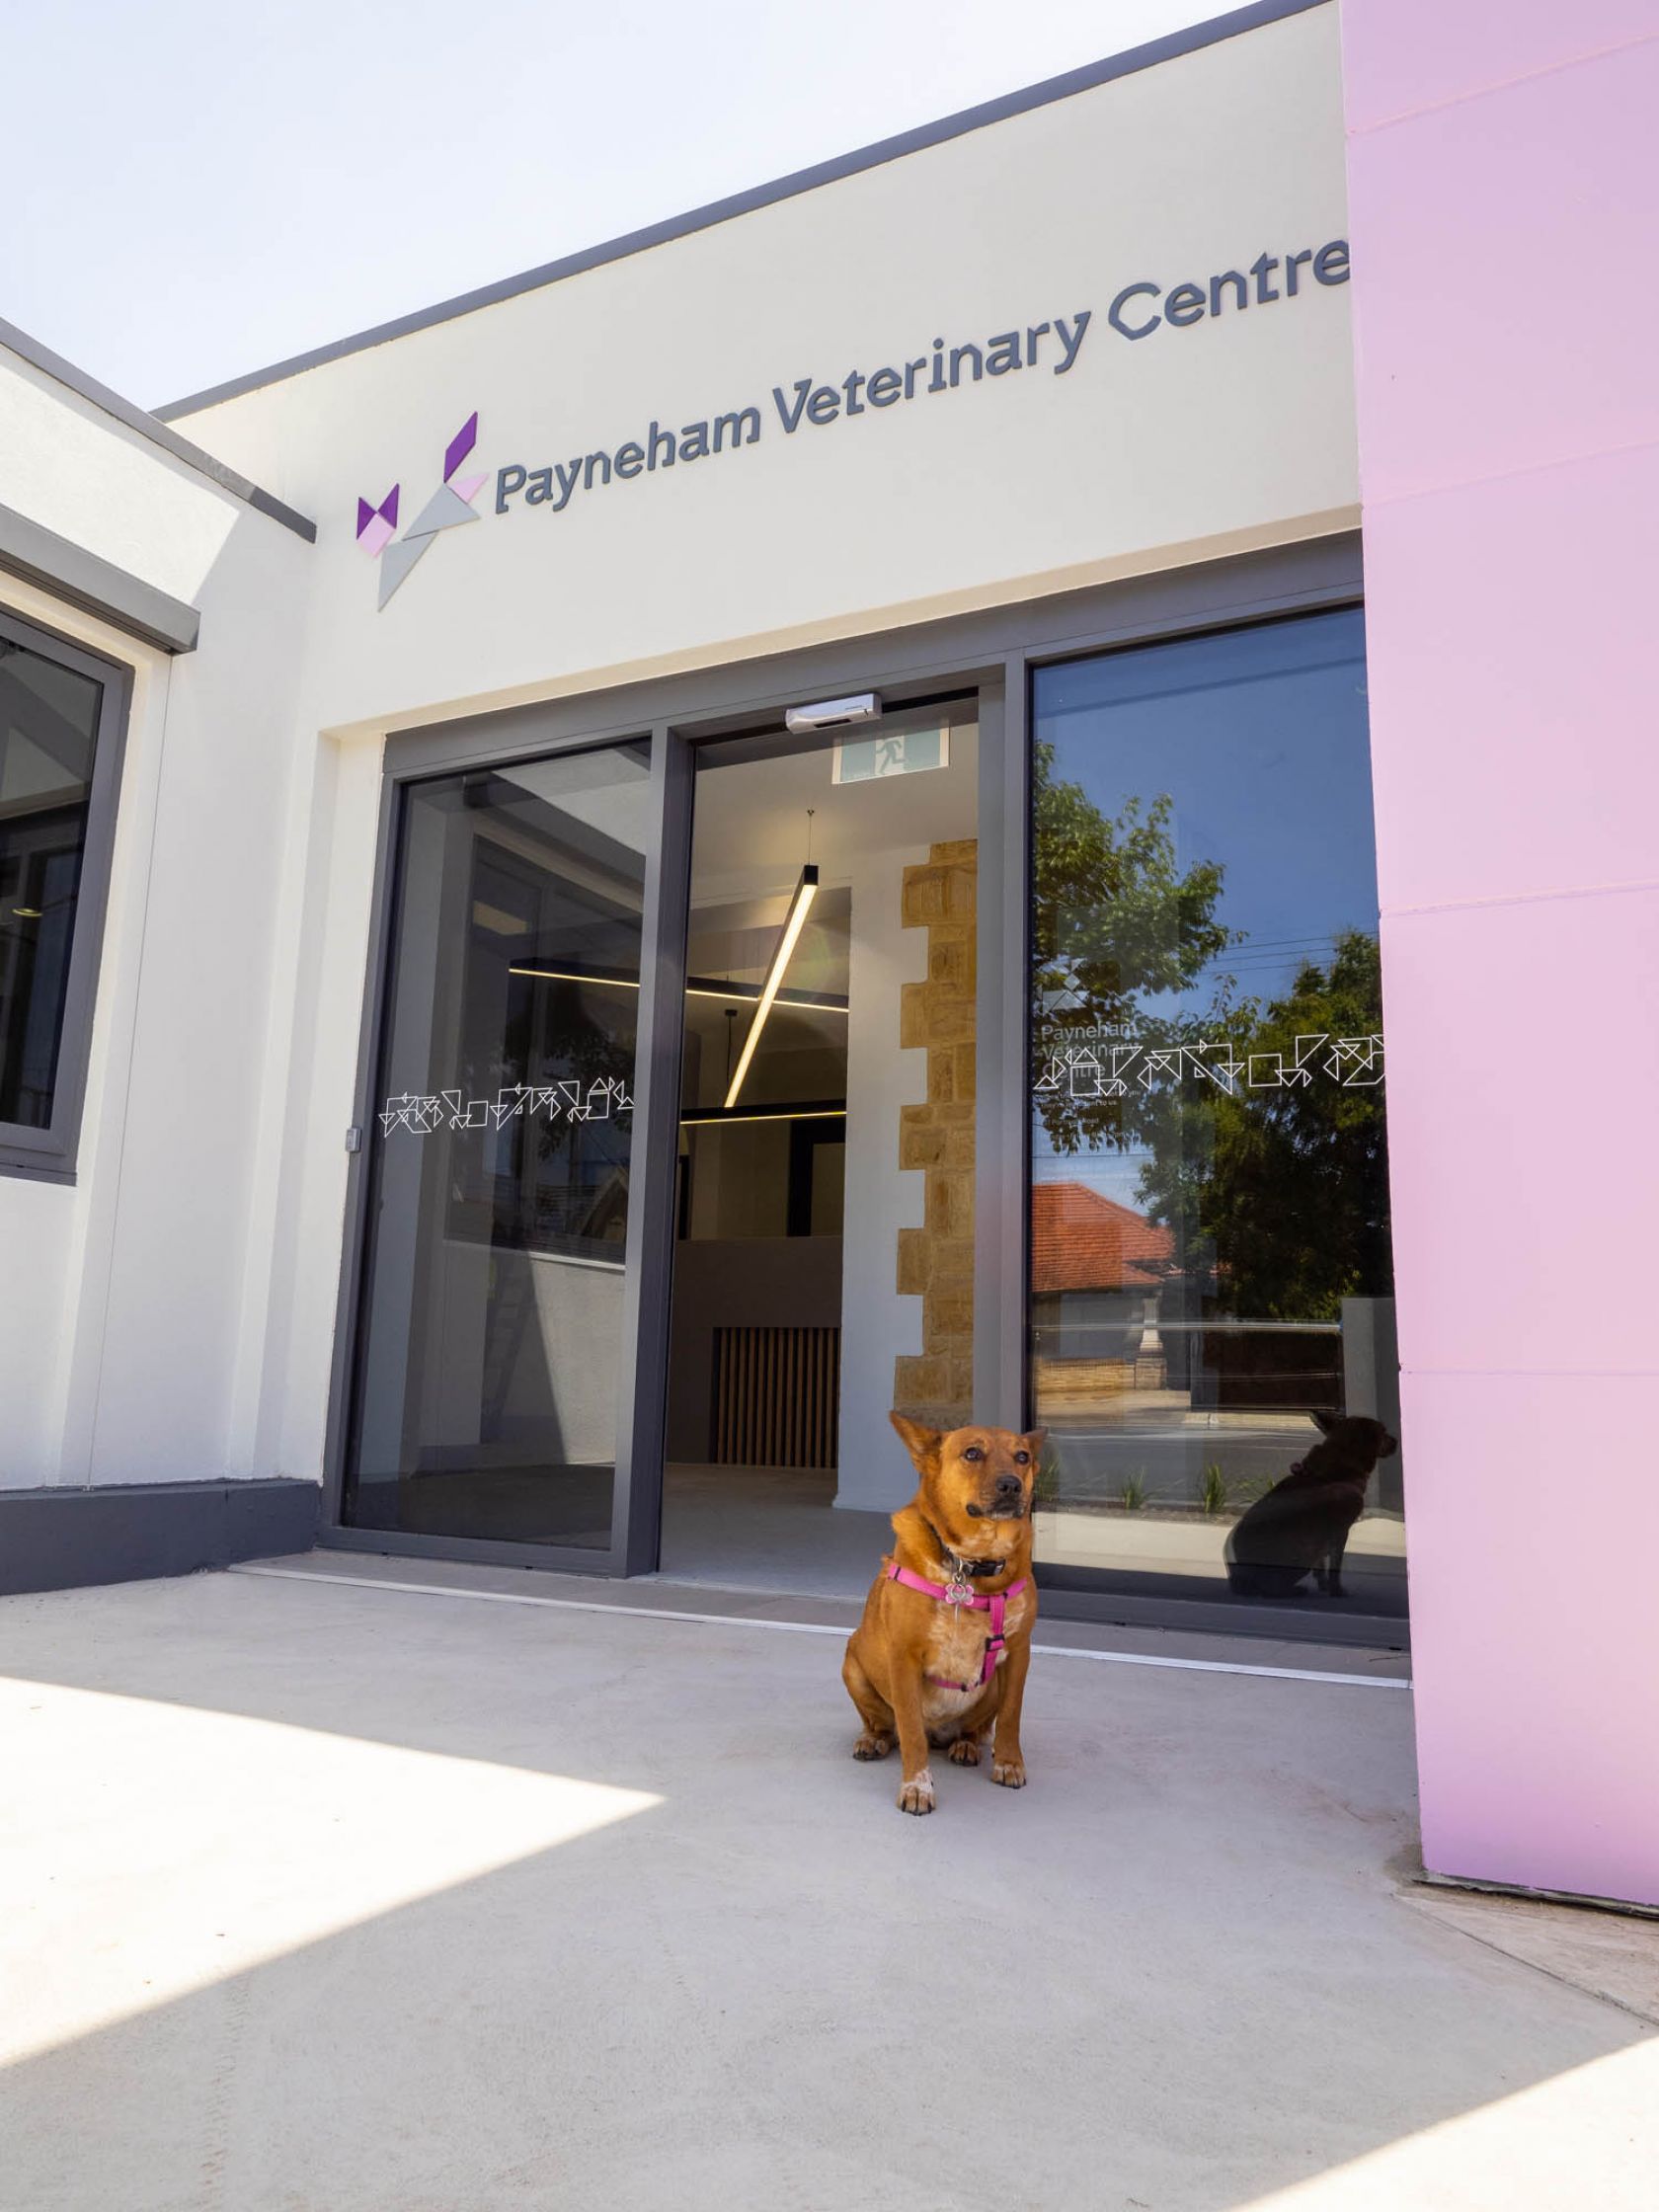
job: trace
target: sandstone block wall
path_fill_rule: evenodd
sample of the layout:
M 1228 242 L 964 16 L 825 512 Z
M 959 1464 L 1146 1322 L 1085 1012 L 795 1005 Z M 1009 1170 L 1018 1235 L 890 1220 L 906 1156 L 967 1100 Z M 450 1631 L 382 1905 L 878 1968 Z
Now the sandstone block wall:
M 925 1175 L 924 1226 L 898 1232 L 898 1290 L 922 1299 L 922 1353 L 895 1360 L 894 1403 L 912 1417 L 948 1429 L 972 1419 L 975 1150 L 977 839 L 932 844 L 927 862 L 905 869 L 902 893 L 904 925 L 928 930 L 927 980 L 903 987 L 899 1046 L 926 1050 L 926 1103 L 901 1108 L 900 1166 Z

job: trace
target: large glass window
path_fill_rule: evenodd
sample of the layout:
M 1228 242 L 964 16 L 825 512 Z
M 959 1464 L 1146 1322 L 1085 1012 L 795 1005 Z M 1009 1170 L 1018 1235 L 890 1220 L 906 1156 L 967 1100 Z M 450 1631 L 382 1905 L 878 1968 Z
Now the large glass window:
M 346 1521 L 359 1527 L 598 1547 L 609 1545 L 622 1373 L 624 1246 L 628 1212 L 644 877 L 650 819 L 647 747 L 640 743 L 411 785 L 404 798 L 385 1043 L 371 1164 L 370 1230 L 346 1495 Z
M 107 816 L 113 795 L 118 717 L 114 710 L 114 670 L 9 619 L 0 623 L 0 1161 L 51 1170 L 68 1168 L 79 1102 L 109 830 Z
M 1130 1577 L 1149 1592 L 1387 1614 L 1404 1612 L 1404 1548 L 1386 1167 L 1377 903 L 1361 614 L 1346 610 L 1049 667 L 1034 677 L 1032 1176 L 1030 1352 L 1035 1416 L 1051 1433 L 1039 1489 L 1039 1556 Z

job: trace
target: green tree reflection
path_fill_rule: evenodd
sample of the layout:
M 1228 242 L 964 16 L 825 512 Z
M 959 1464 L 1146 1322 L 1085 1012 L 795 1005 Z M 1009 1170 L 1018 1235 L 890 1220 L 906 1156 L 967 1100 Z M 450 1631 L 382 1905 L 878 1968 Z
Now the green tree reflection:
M 1115 820 L 1102 813 L 1080 784 L 1055 779 L 1053 744 L 1034 746 L 1033 990 L 1038 1045 L 1043 1052 L 1063 1048 L 1069 1038 L 1104 1027 L 1130 1041 L 1151 1033 L 1154 1019 L 1143 1000 L 1191 987 L 1235 935 L 1214 917 L 1224 872 L 1215 862 L 1180 870 L 1170 824 L 1174 801 L 1165 793 L 1146 804 L 1132 798 Z M 1046 1092 L 1036 1100 L 1045 1132 L 1058 1152 L 1127 1142 L 1130 1131 L 1122 1101 Z
M 1057 1154 L 1111 1148 L 1143 1155 L 1137 1194 L 1147 1217 L 1174 1231 L 1176 1272 L 1223 1309 L 1260 1319 L 1336 1320 L 1344 1296 L 1387 1295 L 1391 1279 L 1382 1086 L 1342 1083 L 1325 1069 L 1328 1048 L 1318 1051 L 1306 1082 L 1228 1091 L 1195 1070 L 1146 1087 L 1132 1080 L 1124 1098 L 1072 1094 L 1065 1085 L 1034 1093 L 1034 1112 Z M 1247 939 L 1218 918 L 1225 869 L 1215 860 L 1179 865 L 1169 795 L 1129 800 L 1114 819 L 1101 811 L 1080 784 L 1055 778 L 1053 745 L 1034 748 L 1034 1034 L 1040 1063 L 1103 1032 L 1110 1047 L 1226 1047 L 1234 1063 L 1276 1052 L 1293 1066 L 1300 1038 L 1367 1038 L 1382 1031 L 1378 938 L 1358 929 L 1337 935 L 1325 962 L 1304 962 L 1285 993 L 1265 1001 L 1241 994 L 1222 956 Z
M 1156 1099 L 1149 1156 L 1139 1178 L 1139 1195 L 1149 1217 L 1170 1226 L 1189 1261 L 1205 1250 L 1213 1254 L 1217 1290 L 1230 1310 L 1256 1319 L 1338 1320 L 1343 1297 L 1387 1295 L 1392 1284 L 1382 1086 L 1347 1086 L 1324 1071 L 1322 1050 L 1306 1082 L 1270 1089 L 1243 1089 L 1230 1096 L 1200 1078 Z M 1275 1052 L 1291 1064 L 1300 1038 L 1360 1038 L 1381 1032 L 1380 956 L 1376 935 L 1355 930 L 1339 934 L 1327 964 L 1305 963 L 1282 997 L 1218 1007 L 1208 1033 L 1225 1033 L 1236 1059 Z

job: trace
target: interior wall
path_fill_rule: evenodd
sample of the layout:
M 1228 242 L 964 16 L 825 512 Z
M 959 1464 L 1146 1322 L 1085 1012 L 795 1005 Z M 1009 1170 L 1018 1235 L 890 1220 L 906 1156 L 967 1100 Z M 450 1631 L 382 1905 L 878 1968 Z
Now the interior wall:
M 895 1357 L 921 1353 L 921 1301 L 899 1290 L 898 1243 L 904 1229 L 923 1226 L 923 1178 L 901 1168 L 898 1135 L 903 1108 L 925 1102 L 926 1054 L 898 1048 L 903 988 L 926 979 L 926 932 L 904 926 L 903 878 L 905 867 L 926 862 L 926 844 L 872 854 L 854 873 L 849 1006 L 847 1153 L 843 1244 L 842 1355 L 837 1506 L 891 1511 L 907 1501 L 914 1490 L 914 1474 L 890 1423 Z
M 1424 1859 L 1438 1873 L 1659 1904 L 1659 1643 L 1652 1624 L 1659 1501 L 1649 1443 L 1656 1361 L 1651 1258 L 1659 1242 L 1659 1159 L 1651 1140 L 1659 1036 L 1651 1011 L 1659 960 L 1659 757 L 1652 741 L 1652 609 L 1659 600 L 1659 407 L 1650 256 L 1659 203 L 1651 120 L 1659 109 L 1659 40 L 1651 9 L 1468 4 L 1449 14 L 1439 0 L 1343 0 L 1372 727 L 1375 768 L 1403 1420 L 1409 1445 L 1410 1584 Z
M 725 1240 L 685 1239 L 675 1244 L 673 1324 L 671 1339 L 667 1454 L 670 1462 L 699 1463 L 709 1458 L 715 1358 L 715 1331 L 721 1327 L 832 1327 L 841 1323 L 841 1238 L 766 1236 Z
M 690 1242 L 711 1239 L 762 1239 L 783 1237 L 786 1232 L 791 1125 L 781 1119 L 725 1126 L 708 1125 L 696 1131 L 690 1201 Z

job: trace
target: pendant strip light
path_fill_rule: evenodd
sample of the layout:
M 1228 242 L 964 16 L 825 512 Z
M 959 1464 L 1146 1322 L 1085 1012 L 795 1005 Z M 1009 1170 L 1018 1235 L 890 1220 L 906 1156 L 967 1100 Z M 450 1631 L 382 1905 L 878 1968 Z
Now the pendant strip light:
M 517 963 L 510 965 L 509 974 L 539 980 L 565 981 L 584 986 L 639 991 L 641 985 L 637 978 L 586 969 L 557 969 Z M 685 995 L 742 1003 L 758 1001 L 760 986 L 734 980 L 696 980 L 686 981 Z M 844 1014 L 849 1010 L 845 994 L 778 991 L 776 1003 L 809 1011 Z
M 815 863 L 804 865 L 791 904 L 725 1099 L 727 1110 L 736 1104 L 766 1020 L 803 928 L 818 886 L 819 872 Z

